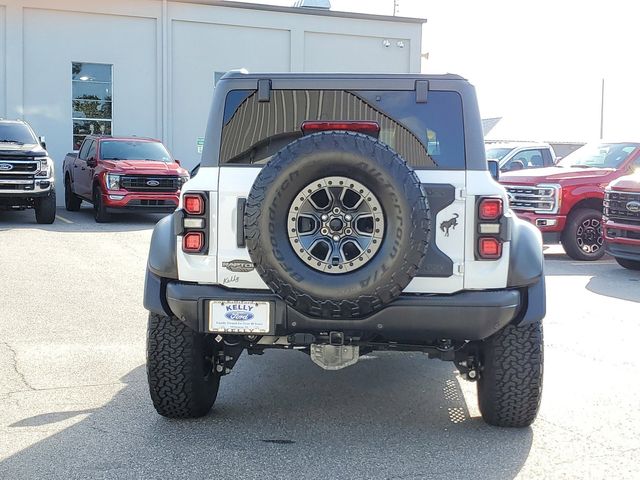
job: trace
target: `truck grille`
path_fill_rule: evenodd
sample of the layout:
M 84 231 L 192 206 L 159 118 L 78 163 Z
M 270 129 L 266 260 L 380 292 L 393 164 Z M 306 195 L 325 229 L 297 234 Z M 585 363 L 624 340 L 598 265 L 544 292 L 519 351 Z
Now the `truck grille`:
M 552 185 L 522 186 L 510 185 L 504 185 L 508 193 L 510 207 L 514 210 L 519 211 L 534 211 L 540 213 L 556 213 L 558 204 L 557 198 L 559 187 Z
M 121 177 L 120 182 L 121 188 L 135 192 L 176 192 L 179 188 L 179 177 L 175 176 L 138 176 L 128 175 Z
M 640 193 L 635 193 L 611 191 L 606 191 L 605 194 L 603 213 L 609 218 L 621 223 L 640 224 Z M 634 202 L 638 203 L 638 209 L 634 208 L 635 206 Z M 629 206 L 630 202 L 632 204 L 630 209 Z
M 16 160 L 15 157 L 10 159 L 5 157 L 0 156 L 0 175 L 16 175 L 28 173 L 34 173 L 38 171 L 39 167 L 39 162 L 31 159 L 27 160 Z M 4 165 L 8 165 L 12 168 L 9 169 L 5 169 Z
M 26 160 L 16 160 L 15 157 L 9 158 L 5 156 L 0 156 L 0 191 L 34 190 L 34 184 L 35 174 L 39 169 L 39 162 L 32 159 Z

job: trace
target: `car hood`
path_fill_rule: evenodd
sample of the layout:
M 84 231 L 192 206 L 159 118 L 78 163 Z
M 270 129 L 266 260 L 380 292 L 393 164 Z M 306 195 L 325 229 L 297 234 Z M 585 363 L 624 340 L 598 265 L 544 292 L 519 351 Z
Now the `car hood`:
M 6 143 L 0 142 L 0 156 L 13 156 L 17 157 L 32 156 L 46 156 L 47 152 L 38 144 L 25 144 L 23 145 L 11 143 Z
M 609 184 L 609 188 L 612 188 L 616 190 L 626 191 L 636 193 L 640 193 L 640 174 L 635 174 L 622 177 L 614 181 Z
M 182 168 L 175 162 L 167 163 L 159 161 L 137 160 L 123 160 L 113 161 L 103 160 L 104 166 L 115 171 L 122 171 L 123 173 L 169 175 L 186 175 L 187 171 Z
M 579 179 L 583 180 L 596 179 L 607 176 L 616 170 L 605 168 L 548 167 L 538 169 L 522 170 L 515 172 L 508 172 L 500 174 L 500 182 L 508 184 L 533 184 L 547 182 L 554 182 Z

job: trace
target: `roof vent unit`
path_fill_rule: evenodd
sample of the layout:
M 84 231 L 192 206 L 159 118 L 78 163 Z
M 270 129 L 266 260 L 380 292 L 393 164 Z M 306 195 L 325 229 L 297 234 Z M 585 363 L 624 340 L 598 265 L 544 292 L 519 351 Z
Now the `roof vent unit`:
M 331 10 L 331 5 L 330 0 L 297 0 L 294 5 L 294 7 L 301 8 L 309 8 L 327 10 Z

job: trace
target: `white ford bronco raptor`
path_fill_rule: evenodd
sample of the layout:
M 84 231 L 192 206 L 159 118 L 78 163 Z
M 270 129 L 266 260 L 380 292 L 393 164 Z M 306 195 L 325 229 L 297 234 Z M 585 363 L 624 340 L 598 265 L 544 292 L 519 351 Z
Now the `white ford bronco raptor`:
M 149 311 L 147 369 L 152 404 L 162 416 L 186 418 L 205 415 L 215 402 L 221 378 L 230 372 L 243 351 L 258 355 L 271 348 L 303 351 L 319 366 L 330 371 L 355 364 L 359 357 L 376 350 L 425 352 L 430 357 L 453 362 L 465 378 L 477 382 L 479 407 L 485 421 L 493 425 L 521 427 L 534 422 L 541 398 L 543 362 L 542 320 L 546 309 L 541 235 L 536 228 L 509 212 L 505 190 L 494 180 L 485 157 L 482 129 L 474 87 L 456 75 L 290 74 L 251 74 L 236 72 L 225 75 L 215 89 L 199 171 L 183 188 L 178 210 L 158 223 L 152 235 L 143 303 Z

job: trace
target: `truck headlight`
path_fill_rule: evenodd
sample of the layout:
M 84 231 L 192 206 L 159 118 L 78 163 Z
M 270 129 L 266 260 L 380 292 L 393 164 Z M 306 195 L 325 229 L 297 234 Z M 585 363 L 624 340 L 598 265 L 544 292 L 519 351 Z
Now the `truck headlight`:
M 109 190 L 119 190 L 120 188 L 120 175 L 111 174 L 107 174 L 106 179 L 106 183 L 108 191 Z
M 189 175 L 179 176 L 179 181 L 178 185 L 179 189 L 182 189 L 183 185 L 190 179 L 190 176 Z
M 52 176 L 53 170 L 53 162 L 51 158 L 47 157 L 44 157 L 39 160 L 40 163 L 38 171 L 36 174 L 36 177 L 48 177 Z

